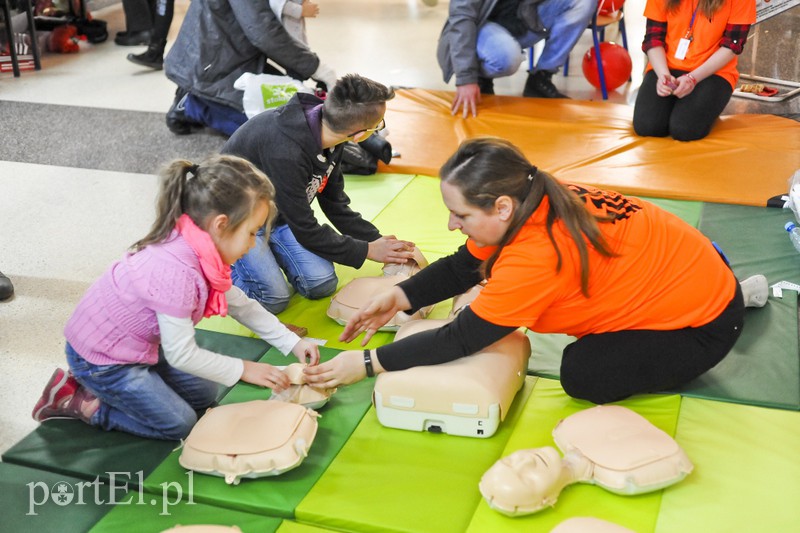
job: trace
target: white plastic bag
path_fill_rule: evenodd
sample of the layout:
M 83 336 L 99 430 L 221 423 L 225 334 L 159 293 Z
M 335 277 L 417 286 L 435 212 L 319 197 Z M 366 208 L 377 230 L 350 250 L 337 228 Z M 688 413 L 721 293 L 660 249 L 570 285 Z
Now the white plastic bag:
M 234 88 L 244 91 L 242 102 L 245 114 L 249 119 L 266 110 L 280 106 L 288 102 L 295 93 L 299 92 L 314 93 L 311 89 L 307 88 L 302 82 L 287 76 L 281 76 L 266 74 L 243 73 L 234 83 Z

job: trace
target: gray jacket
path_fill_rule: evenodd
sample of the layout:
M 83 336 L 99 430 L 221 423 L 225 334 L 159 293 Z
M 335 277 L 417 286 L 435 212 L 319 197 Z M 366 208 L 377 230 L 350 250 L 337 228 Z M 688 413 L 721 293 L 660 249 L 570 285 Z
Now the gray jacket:
M 190 4 L 176 41 L 165 59 L 164 66 L 166 76 L 182 88 L 196 95 L 243 112 L 241 91 L 234 89 L 233 82 L 245 72 L 262 73 L 267 57 L 284 67 L 308 78 L 318 69 L 319 60 L 316 55 L 289 35 L 271 10 L 268 0 L 192 0 Z
M 457 86 L 473 83 L 477 83 L 479 74 L 479 62 L 477 54 L 477 40 L 478 30 L 488 19 L 498 0 L 450 0 L 449 9 L 449 14 L 439 38 L 437 54 L 437 58 L 443 74 L 444 81 L 448 82 L 455 73 Z
M 451 0 L 449 6 L 449 15 L 441 33 L 438 44 L 437 57 L 445 82 L 448 82 L 455 73 L 457 86 L 477 82 L 479 74 L 479 62 L 477 54 L 477 36 L 479 30 L 487 21 L 498 0 Z M 543 34 L 547 32 L 539 18 L 537 6 L 546 0 L 521 0 L 518 13 L 520 18 L 531 31 Z

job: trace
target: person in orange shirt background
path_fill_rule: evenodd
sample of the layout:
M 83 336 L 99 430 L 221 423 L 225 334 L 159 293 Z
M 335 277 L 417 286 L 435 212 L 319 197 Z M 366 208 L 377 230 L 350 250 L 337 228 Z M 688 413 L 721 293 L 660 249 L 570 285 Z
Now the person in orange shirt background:
M 476 353 L 522 326 L 539 333 L 565 333 L 578 338 L 563 350 L 560 382 L 569 396 L 605 404 L 637 394 L 669 390 L 685 384 L 715 366 L 726 356 L 741 333 L 745 306 L 764 306 L 769 292 L 765 276 L 753 276 L 740 284 L 714 244 L 690 224 L 648 202 L 612 192 L 558 182 L 554 177 L 530 164 L 521 151 L 506 140 L 487 138 L 465 141 L 441 169 L 441 194 L 450 214 L 448 229 L 462 231 L 469 239 L 456 253 L 438 260 L 405 281 L 374 296 L 348 323 L 339 339 L 349 342 L 366 331 L 362 345 L 398 311 L 412 311 L 465 292 L 485 279 L 489 280 L 473 302 L 442 328 L 421 332 L 373 350 L 346 350 L 327 362 L 305 370 L 309 383 L 330 388 L 382 372 L 441 363 Z
M 647 55 L 649 63 L 635 102 L 633 124 L 635 132 L 641 136 L 671 137 L 676 140 L 689 141 L 704 138 L 729 101 L 739 76 L 737 69 L 737 56 L 742 53 L 750 26 L 756 21 L 755 0 L 648 0 L 645 7 L 646 29 L 642 49 Z

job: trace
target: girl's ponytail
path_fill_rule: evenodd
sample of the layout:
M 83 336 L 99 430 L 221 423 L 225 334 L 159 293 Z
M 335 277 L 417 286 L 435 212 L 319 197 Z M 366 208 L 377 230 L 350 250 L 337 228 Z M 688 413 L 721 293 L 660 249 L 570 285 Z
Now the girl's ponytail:
M 234 230 L 251 214 L 257 202 L 267 202 L 269 214 L 266 226 L 274 219 L 276 212 L 274 203 L 275 189 L 267 177 L 247 160 L 229 155 L 213 155 L 198 165 L 186 160 L 175 160 L 164 167 L 160 173 L 161 183 L 156 205 L 156 219 L 149 233 L 131 247 L 136 252 L 148 245 L 164 241 L 169 237 L 181 215 L 186 213 L 198 227 L 202 227 L 210 215 L 223 214 L 228 217 L 228 230 Z
M 132 246 L 133 251 L 138 251 L 150 244 L 164 241 L 172 231 L 178 219 L 183 212 L 182 201 L 187 180 L 196 178 L 200 171 L 198 166 L 186 160 L 175 160 L 167 165 L 161 172 L 161 182 L 160 189 L 156 204 L 156 219 L 147 235 Z

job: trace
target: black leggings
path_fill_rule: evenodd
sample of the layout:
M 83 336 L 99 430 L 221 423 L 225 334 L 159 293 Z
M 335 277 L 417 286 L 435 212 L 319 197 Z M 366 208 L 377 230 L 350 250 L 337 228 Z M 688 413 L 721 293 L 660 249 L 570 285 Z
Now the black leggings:
M 701 327 L 667 331 L 647 330 L 633 330 L 587 335 L 564 348 L 561 366 L 561 385 L 570 396 L 600 404 L 621 400 L 635 394 L 665 391 L 684 385 L 712 368 L 729 353 L 739 336 L 743 327 L 744 305 L 741 289 L 737 281 L 735 295 L 723 312 L 711 322 Z
M 701 139 L 708 135 L 713 124 L 725 108 L 732 95 L 732 88 L 724 78 L 714 75 L 699 82 L 690 94 L 681 99 L 673 96 L 661 97 L 656 92 L 657 75 L 651 69 L 645 75 L 637 96 L 633 117 L 633 128 L 637 135 L 660 137 L 671 136 L 674 140 L 687 141 Z M 686 72 L 671 70 L 672 74 L 677 77 Z

